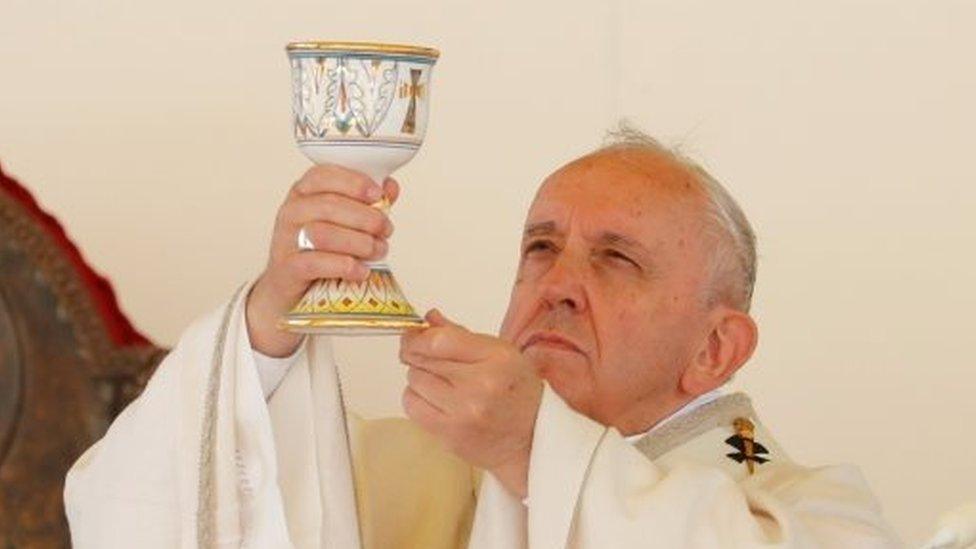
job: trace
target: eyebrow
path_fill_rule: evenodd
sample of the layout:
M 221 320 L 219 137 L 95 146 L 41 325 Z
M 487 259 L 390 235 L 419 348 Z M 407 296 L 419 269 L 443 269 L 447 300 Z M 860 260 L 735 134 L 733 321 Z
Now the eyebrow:
M 649 260 L 651 255 L 649 249 L 636 239 L 613 231 L 603 231 L 597 241 L 600 244 L 620 247 L 629 249 Z M 524 232 L 523 239 L 532 237 L 553 235 L 558 232 L 554 221 L 544 221 L 527 225 Z
M 598 240 L 601 244 L 615 246 L 630 249 L 646 257 L 649 255 L 649 250 L 640 242 L 628 236 L 618 233 L 607 231 L 602 233 Z
M 523 234 L 523 238 L 546 235 L 550 235 L 556 232 L 555 221 L 545 221 L 530 224 L 526 226 Z

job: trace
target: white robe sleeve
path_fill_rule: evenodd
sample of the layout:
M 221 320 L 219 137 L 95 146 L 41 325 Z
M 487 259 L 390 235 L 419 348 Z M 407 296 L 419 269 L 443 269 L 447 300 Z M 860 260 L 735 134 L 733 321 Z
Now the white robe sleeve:
M 299 360 L 304 351 L 307 338 L 303 338 L 302 342 L 291 355 L 284 357 L 272 357 L 255 350 L 252 353 L 263 395 L 267 401 L 275 391 L 280 385 L 290 370 Z
M 170 548 L 185 545 L 181 541 L 182 517 L 190 506 L 180 498 L 182 477 L 178 457 L 179 450 L 186 442 L 180 420 L 185 397 L 179 389 L 195 362 L 203 362 L 199 366 L 202 371 L 209 362 L 220 317 L 219 310 L 190 327 L 174 350 L 162 361 L 141 395 L 122 411 L 113 422 L 104 437 L 87 450 L 72 466 L 65 479 L 64 502 L 74 547 L 115 547 Z
M 103 438 L 85 452 L 70 469 L 65 480 L 64 503 L 74 548 L 197 548 L 202 515 L 214 527 L 206 532 L 218 547 L 238 547 L 246 534 L 259 541 L 254 547 L 288 547 L 284 513 L 276 480 L 276 463 L 270 419 L 247 335 L 244 311 L 246 287 L 229 303 L 188 326 L 173 351 L 162 361 L 141 395 L 115 419 Z M 214 418 L 214 429 L 207 436 L 204 423 L 208 401 Z M 213 513 L 200 509 L 201 493 L 212 494 Z M 205 464 L 201 456 L 205 439 L 213 450 Z M 242 529 L 241 516 L 254 517 L 249 533 Z M 201 471 L 213 472 L 206 485 Z M 220 357 L 219 378 L 213 364 Z M 212 391 L 216 380 L 219 392 Z
M 532 549 L 593 548 L 766 547 L 888 548 L 902 546 L 882 518 L 878 506 L 858 471 L 851 467 L 804 468 L 796 465 L 765 466 L 763 471 L 738 482 L 718 468 L 682 463 L 665 472 L 617 433 L 577 413 L 546 387 L 536 426 L 528 481 L 528 547 Z

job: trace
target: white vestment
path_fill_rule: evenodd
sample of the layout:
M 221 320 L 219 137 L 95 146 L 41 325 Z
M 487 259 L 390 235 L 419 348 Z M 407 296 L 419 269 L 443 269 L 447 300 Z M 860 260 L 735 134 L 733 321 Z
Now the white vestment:
M 491 475 L 477 473 L 404 419 L 344 422 L 335 365 L 327 337 L 310 338 L 270 400 L 266 402 L 246 332 L 243 290 L 225 307 L 191 325 L 151 379 L 143 394 L 120 414 L 104 437 L 77 460 L 66 479 L 65 504 L 75 548 L 235 547 L 270 548 L 444 548 L 505 549 L 733 547 L 900 547 L 860 474 L 854 467 L 805 468 L 792 462 L 757 420 L 745 395 L 724 396 L 672 420 L 636 442 L 571 410 L 548 386 L 544 391 L 531 452 L 527 500 L 523 502 L 506 492 Z M 755 463 L 751 474 L 737 448 L 733 420 L 748 417 L 755 425 L 755 441 L 767 463 Z

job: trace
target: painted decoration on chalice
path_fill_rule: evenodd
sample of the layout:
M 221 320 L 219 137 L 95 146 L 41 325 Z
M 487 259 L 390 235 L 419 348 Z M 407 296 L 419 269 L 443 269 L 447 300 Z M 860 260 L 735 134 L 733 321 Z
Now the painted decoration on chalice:
M 300 149 L 312 162 L 337 164 L 366 174 L 379 183 L 414 156 L 422 143 L 427 124 L 431 70 L 440 54 L 437 50 L 423 47 L 380 43 L 319 41 L 290 43 L 286 49 L 291 65 L 293 90 L 294 136 Z M 407 329 L 426 325 L 404 296 L 387 264 L 368 263 L 371 273 L 364 282 L 330 279 L 316 281 L 299 302 L 282 320 L 283 327 L 294 332 L 345 335 L 370 335 L 395 334 Z M 388 209 L 388 203 L 376 203 L 375 207 Z

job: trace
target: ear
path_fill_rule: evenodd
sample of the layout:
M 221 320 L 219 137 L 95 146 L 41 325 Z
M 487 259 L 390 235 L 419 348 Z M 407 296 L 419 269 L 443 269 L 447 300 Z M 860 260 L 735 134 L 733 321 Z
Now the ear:
M 697 396 L 712 390 L 724 384 L 751 356 L 755 349 L 758 339 L 758 329 L 752 318 L 746 313 L 726 307 L 719 307 L 712 315 L 711 329 L 706 338 L 702 347 L 682 374 L 680 381 L 681 389 L 686 393 Z

